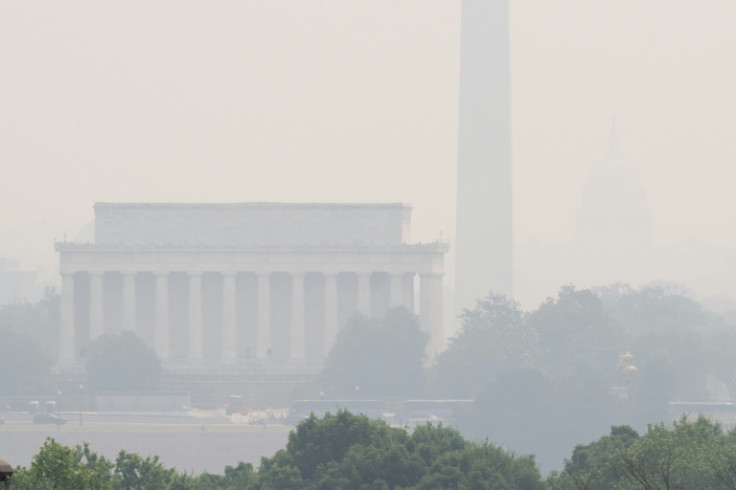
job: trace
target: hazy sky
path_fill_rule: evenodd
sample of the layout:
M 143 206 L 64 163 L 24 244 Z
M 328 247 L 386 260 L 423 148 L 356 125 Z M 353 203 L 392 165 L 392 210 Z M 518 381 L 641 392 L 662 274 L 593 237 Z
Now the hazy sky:
M 399 201 L 413 204 L 415 240 L 454 239 L 460 1 L 443 0 L 225 1 L 65 1 L 1 0 L 0 5 L 0 226 L 30 224 L 81 224 L 92 219 L 94 201 Z M 612 115 L 616 116 L 624 159 L 639 172 L 652 210 L 654 243 L 672 243 L 689 239 L 736 248 L 736 136 L 736 3 L 724 0 L 619 0 L 511 1 L 511 39 L 515 239 L 563 242 L 572 238 L 576 210 L 590 166 L 605 153 Z M 0 255 L 19 255 L 1 244 Z

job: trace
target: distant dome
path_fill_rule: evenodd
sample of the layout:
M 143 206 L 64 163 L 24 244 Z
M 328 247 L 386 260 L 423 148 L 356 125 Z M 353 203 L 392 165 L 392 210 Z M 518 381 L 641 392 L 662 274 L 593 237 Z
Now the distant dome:
M 609 137 L 609 148 L 606 154 L 592 166 L 582 193 L 580 205 L 577 214 L 576 236 L 578 241 L 593 247 L 614 244 L 627 244 L 639 246 L 649 243 L 651 232 L 651 214 L 645 189 L 635 169 L 625 164 L 621 156 L 617 132 L 614 124 Z

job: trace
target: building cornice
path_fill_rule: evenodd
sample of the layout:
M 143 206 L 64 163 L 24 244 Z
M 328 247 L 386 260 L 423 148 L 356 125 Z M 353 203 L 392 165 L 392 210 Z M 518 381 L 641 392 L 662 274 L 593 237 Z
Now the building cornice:
M 449 249 L 449 244 L 445 242 L 439 242 L 394 245 L 376 244 L 333 245 L 329 244 L 280 245 L 258 244 L 149 244 L 123 245 L 99 245 L 91 243 L 82 243 L 58 241 L 55 244 L 55 250 L 60 253 L 69 252 L 89 252 L 98 253 L 113 252 L 157 252 L 166 253 L 189 252 L 235 252 L 258 253 L 370 253 L 446 253 Z

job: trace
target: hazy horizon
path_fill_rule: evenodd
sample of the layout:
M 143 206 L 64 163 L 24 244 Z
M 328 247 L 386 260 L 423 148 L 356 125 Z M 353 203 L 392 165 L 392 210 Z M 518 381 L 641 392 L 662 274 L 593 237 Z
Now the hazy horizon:
M 73 238 L 78 228 L 91 221 L 94 201 L 189 202 L 403 202 L 413 205 L 413 238 L 417 241 L 454 240 L 459 59 L 460 1 L 382 1 L 232 2 L 207 7 L 197 2 L 159 2 L 155 4 L 7 1 L 0 4 L 0 60 L 4 68 L 0 83 L 3 110 L 0 116 L 0 231 L 14 233 L 0 242 L 0 257 L 20 258 L 24 267 L 54 269 L 53 239 Z M 730 62 L 736 49 L 736 6 L 723 2 L 617 2 L 564 0 L 553 5 L 540 2 L 510 2 L 512 129 L 516 295 L 528 308 L 572 280 L 584 287 L 593 280 L 622 280 L 603 270 L 597 275 L 581 276 L 563 262 L 552 268 L 544 257 L 554 257 L 575 239 L 577 215 L 591 168 L 607 154 L 612 116 L 617 122 L 622 162 L 637 174 L 651 217 L 651 249 L 658 262 L 650 270 L 628 273 L 624 279 L 638 284 L 657 279 L 686 283 L 701 295 L 730 297 L 736 247 L 734 178 L 736 110 L 736 71 Z M 446 285 L 451 285 L 453 256 L 449 253 Z M 606 267 L 619 272 L 626 269 L 611 261 Z

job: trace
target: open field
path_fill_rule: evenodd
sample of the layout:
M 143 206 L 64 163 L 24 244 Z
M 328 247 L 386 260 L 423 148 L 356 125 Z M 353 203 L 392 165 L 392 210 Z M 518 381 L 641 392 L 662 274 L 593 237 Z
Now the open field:
M 27 466 L 47 437 L 52 437 L 59 443 L 69 446 L 88 442 L 93 450 L 113 460 L 120 450 L 137 453 L 143 456 L 157 455 L 165 466 L 197 474 L 206 471 L 213 473 L 223 473 L 225 465 L 236 465 L 240 460 L 258 465 L 262 456 L 269 456 L 285 446 L 290 428 L 279 424 L 262 425 L 232 424 L 225 419 L 169 419 L 158 421 L 137 421 L 132 417 L 119 417 L 113 420 L 101 420 L 93 415 L 84 414 L 81 427 L 73 414 L 63 414 L 67 421 L 63 426 L 33 424 L 28 417 L 19 417 L 15 420 L 7 418 L 5 424 L 0 425 L 0 457 L 13 465 Z

